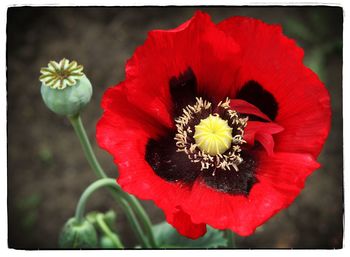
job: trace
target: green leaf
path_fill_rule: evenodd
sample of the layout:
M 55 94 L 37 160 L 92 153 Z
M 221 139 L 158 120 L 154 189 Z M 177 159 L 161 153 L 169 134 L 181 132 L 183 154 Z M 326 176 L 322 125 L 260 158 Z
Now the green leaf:
M 163 222 L 153 226 L 154 234 L 157 242 L 160 248 L 214 248 L 223 247 L 227 245 L 227 241 L 224 237 L 224 233 L 222 231 L 216 230 L 208 226 L 207 227 L 207 233 L 202 237 L 196 240 L 193 240 L 180 235 L 172 226 L 165 222 Z

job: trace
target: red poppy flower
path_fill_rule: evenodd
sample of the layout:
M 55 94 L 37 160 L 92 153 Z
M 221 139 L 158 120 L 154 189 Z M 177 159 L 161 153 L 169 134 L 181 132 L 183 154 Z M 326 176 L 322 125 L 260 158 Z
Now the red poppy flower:
M 137 49 L 126 65 L 126 81 L 107 90 L 102 99 L 103 115 L 97 126 L 97 139 L 100 146 L 112 154 L 120 172 L 118 182 L 124 190 L 143 199 L 150 199 L 165 212 L 166 218 L 181 234 L 194 239 L 206 233 L 206 224 L 218 229 L 230 229 L 243 236 L 247 236 L 276 213 L 291 204 L 303 188 L 305 180 L 320 165 L 315 161 L 330 130 L 330 102 L 327 90 L 315 74 L 303 64 L 303 50 L 292 40 L 283 35 L 280 26 L 267 24 L 259 20 L 245 17 L 233 17 L 215 25 L 207 14 L 198 11 L 194 17 L 174 30 L 151 30 L 145 43 Z

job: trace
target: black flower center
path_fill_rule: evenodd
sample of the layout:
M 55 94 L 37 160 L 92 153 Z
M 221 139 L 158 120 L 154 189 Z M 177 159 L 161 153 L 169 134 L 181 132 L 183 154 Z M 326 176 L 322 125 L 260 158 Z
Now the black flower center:
M 173 104 L 174 128 L 168 131 L 167 135 L 157 139 L 150 139 L 147 145 L 145 158 L 157 175 L 167 181 L 179 183 L 185 186 L 190 186 L 197 180 L 218 191 L 233 194 L 248 195 L 252 186 L 256 183 L 255 172 L 258 160 L 255 158 L 254 147 L 248 146 L 243 139 L 244 131 L 248 117 L 243 116 L 230 108 L 228 97 L 215 106 L 206 95 L 197 93 L 197 80 L 193 71 L 189 68 L 177 77 L 172 77 L 169 82 L 169 86 Z M 242 89 L 236 97 L 253 103 L 272 119 L 277 115 L 277 103 L 271 94 L 265 90 L 257 83 L 249 82 Z M 268 103 L 272 103 L 271 107 L 265 107 L 266 103 L 257 96 L 252 97 L 249 93 L 261 95 Z M 220 123 L 223 127 L 215 128 Z

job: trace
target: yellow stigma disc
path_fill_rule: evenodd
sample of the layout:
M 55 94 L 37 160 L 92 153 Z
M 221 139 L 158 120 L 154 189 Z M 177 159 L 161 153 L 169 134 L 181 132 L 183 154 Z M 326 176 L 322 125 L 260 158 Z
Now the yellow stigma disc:
M 53 89 L 63 90 L 67 87 L 70 87 L 76 85 L 78 81 L 84 76 L 83 70 L 83 66 L 78 64 L 75 60 L 71 62 L 67 59 L 63 58 L 60 62 L 50 61 L 47 67 L 40 69 L 41 75 L 39 79 L 44 85 Z
M 227 121 L 222 119 L 218 116 L 209 115 L 206 119 L 202 119 L 199 124 L 195 126 L 195 131 L 194 138 L 197 145 L 201 150 L 210 155 L 214 156 L 219 154 L 223 154 L 226 150 L 230 148 L 233 139 L 232 134 L 232 128 L 228 125 Z

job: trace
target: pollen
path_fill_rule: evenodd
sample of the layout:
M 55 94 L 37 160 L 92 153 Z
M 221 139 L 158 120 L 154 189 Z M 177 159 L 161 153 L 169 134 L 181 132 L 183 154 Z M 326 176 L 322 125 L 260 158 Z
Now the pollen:
M 231 146 L 233 140 L 232 133 L 232 128 L 228 124 L 227 120 L 223 120 L 217 115 L 210 115 L 206 118 L 201 120 L 199 124 L 195 126 L 195 131 L 194 138 L 197 145 L 199 149 L 212 156 L 219 155 L 217 154 L 222 154 L 228 150 Z

